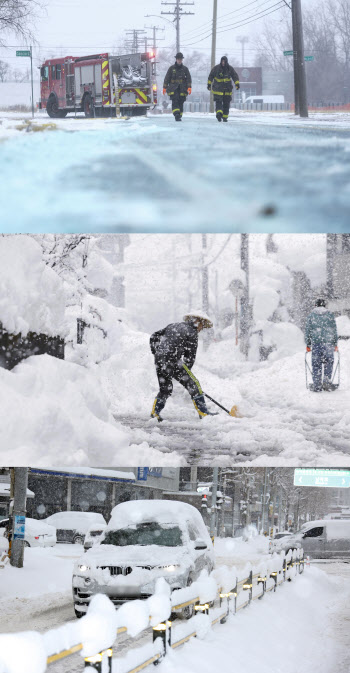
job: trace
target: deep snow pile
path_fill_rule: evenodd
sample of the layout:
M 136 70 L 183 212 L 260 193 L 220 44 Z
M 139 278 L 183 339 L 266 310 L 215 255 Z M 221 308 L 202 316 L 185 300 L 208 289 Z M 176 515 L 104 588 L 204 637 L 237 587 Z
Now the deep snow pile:
M 52 336 L 62 334 L 64 329 L 64 315 L 66 303 L 66 295 L 64 284 L 57 274 L 43 262 L 41 246 L 30 236 L 13 235 L 15 236 L 2 236 L 0 240 L 0 321 L 6 330 L 12 333 L 21 333 L 25 335 L 30 331 L 47 334 Z
M 57 455 L 65 466 L 76 465 L 101 465 L 101 461 L 111 465 L 129 465 L 131 455 L 135 464 L 143 464 L 145 460 L 162 461 L 162 455 L 144 446 L 132 447 L 127 434 L 114 420 L 111 411 L 110 402 L 103 389 L 96 373 L 79 365 L 55 359 L 47 355 L 32 357 L 23 362 L 10 372 L 0 368 L 0 403 L 3 415 L 0 430 L 1 459 L 3 464 L 21 465 L 29 463 L 48 467 L 57 464 Z

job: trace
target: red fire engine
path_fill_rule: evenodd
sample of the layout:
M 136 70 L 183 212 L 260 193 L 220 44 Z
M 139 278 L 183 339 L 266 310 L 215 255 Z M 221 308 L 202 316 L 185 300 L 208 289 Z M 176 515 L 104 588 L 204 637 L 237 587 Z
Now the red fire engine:
M 40 109 L 46 109 L 49 117 L 60 118 L 64 117 L 70 112 L 84 112 L 86 117 L 105 116 L 114 116 L 120 111 L 126 115 L 145 115 L 148 109 L 157 105 L 157 87 L 154 76 L 154 52 L 114 56 L 106 53 L 81 57 L 67 57 L 46 60 L 41 67 L 41 99 L 39 105 Z

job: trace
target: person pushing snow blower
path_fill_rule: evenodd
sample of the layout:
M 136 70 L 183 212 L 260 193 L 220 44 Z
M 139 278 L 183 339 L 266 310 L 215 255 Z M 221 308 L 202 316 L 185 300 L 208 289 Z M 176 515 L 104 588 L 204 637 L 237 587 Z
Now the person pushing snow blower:
M 208 410 L 200 384 L 193 374 L 191 369 L 195 361 L 198 345 L 198 333 L 204 329 L 212 328 L 213 324 L 207 315 L 201 311 L 194 311 L 185 315 L 182 322 L 170 324 L 163 329 L 158 331 L 151 335 L 150 340 L 151 351 L 154 356 L 157 375 L 159 383 L 159 391 L 153 405 L 151 416 L 160 422 L 163 420 L 160 414 L 173 390 L 172 378 L 176 380 L 184 386 L 189 393 L 200 418 L 209 415 L 217 415 Z
M 306 351 L 311 352 L 313 385 L 308 387 L 314 392 L 331 391 L 336 389 L 338 385 L 333 384 L 332 379 L 334 360 L 334 352 L 338 350 L 338 337 L 336 323 L 334 315 L 331 311 L 327 310 L 327 301 L 323 298 L 318 298 L 315 303 L 315 307 L 308 317 L 306 322 L 305 333 Z M 322 366 L 323 368 L 323 381 L 322 378 Z

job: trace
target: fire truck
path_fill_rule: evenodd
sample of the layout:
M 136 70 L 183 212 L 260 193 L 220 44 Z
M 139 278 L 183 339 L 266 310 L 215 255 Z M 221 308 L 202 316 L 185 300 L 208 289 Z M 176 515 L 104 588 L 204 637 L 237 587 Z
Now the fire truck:
M 80 57 L 65 57 L 45 60 L 40 69 L 41 91 L 41 98 L 39 104 L 40 109 L 46 109 L 49 116 L 55 118 L 62 118 L 71 112 L 84 112 L 86 117 L 105 116 L 115 116 L 120 113 L 127 115 L 145 115 L 149 109 L 157 105 L 157 87 L 154 74 L 154 52 L 142 53 L 116 56 L 105 53 Z

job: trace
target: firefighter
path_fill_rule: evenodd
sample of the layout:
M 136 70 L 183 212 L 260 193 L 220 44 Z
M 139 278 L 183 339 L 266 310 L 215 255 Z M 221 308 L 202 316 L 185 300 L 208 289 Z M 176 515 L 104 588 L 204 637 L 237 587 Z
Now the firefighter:
M 187 96 L 191 94 L 192 90 L 192 82 L 190 73 L 188 68 L 183 64 L 184 55 L 179 51 L 176 55 L 176 60 L 174 65 L 169 68 L 165 77 L 163 87 L 163 95 L 168 94 L 172 101 L 172 110 L 176 121 L 181 121 L 183 113 L 183 106 Z
M 213 92 L 214 98 L 216 105 L 216 117 L 219 122 L 223 121 L 227 123 L 232 97 L 233 85 L 232 80 L 237 91 L 240 87 L 238 74 L 231 65 L 229 65 L 227 56 L 223 56 L 221 59 L 220 64 L 215 66 L 209 74 L 207 89 Z
M 308 317 L 305 330 L 305 339 L 307 352 L 311 352 L 313 384 L 311 390 L 315 392 L 320 392 L 323 390 L 330 391 L 336 388 L 332 383 L 332 378 L 334 359 L 334 351 L 338 350 L 338 339 L 336 321 L 333 313 L 327 309 L 327 303 L 325 298 L 318 298 L 315 303 L 315 307 Z M 322 381 L 322 367 L 324 368 Z
M 185 315 L 182 322 L 171 324 L 153 334 L 150 339 L 151 352 L 154 356 L 157 375 L 159 383 L 159 391 L 153 405 L 151 416 L 160 422 L 163 420 L 160 414 L 173 390 L 172 378 L 176 380 L 184 386 L 189 393 L 200 418 L 209 415 L 217 415 L 208 411 L 202 389 L 199 382 L 195 377 L 191 370 L 195 360 L 198 344 L 198 333 L 213 326 L 211 320 L 202 311 L 194 311 Z

